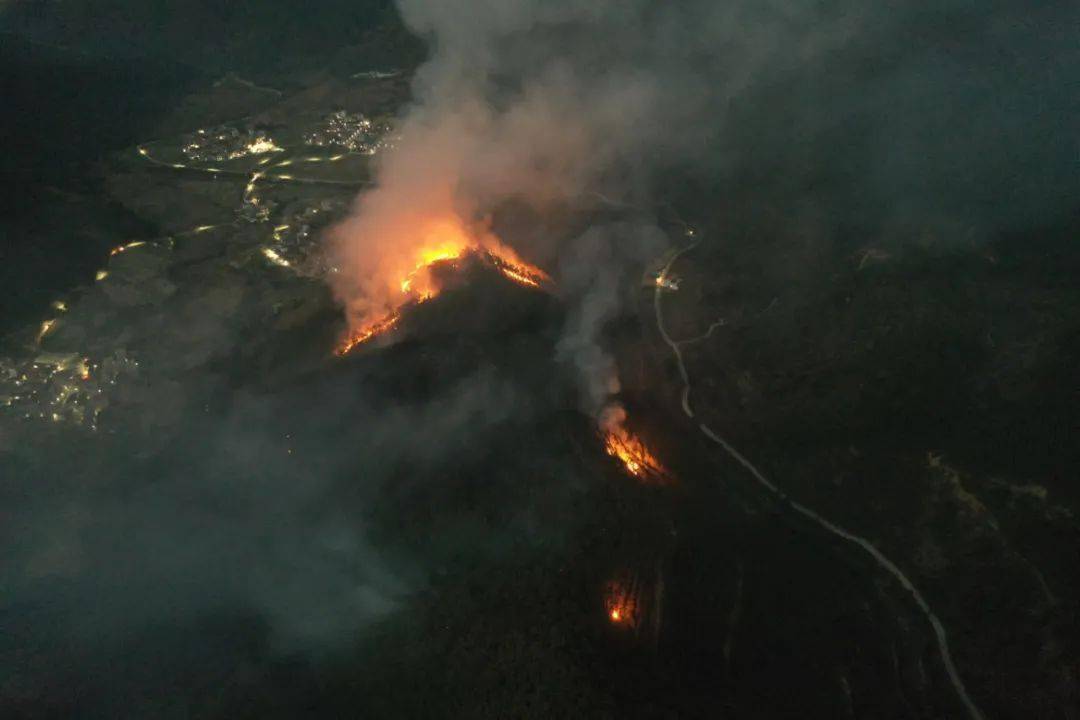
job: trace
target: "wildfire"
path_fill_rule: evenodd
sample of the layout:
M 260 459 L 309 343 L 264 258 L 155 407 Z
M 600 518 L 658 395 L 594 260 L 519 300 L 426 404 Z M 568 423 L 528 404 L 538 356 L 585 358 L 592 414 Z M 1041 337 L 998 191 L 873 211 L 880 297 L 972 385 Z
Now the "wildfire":
M 636 629 L 640 620 L 640 601 L 641 589 L 639 579 L 631 573 L 620 573 L 619 577 L 613 579 L 607 583 L 604 594 L 604 605 L 608 620 L 613 624 Z
M 347 336 L 335 350 L 335 354 L 343 356 L 359 345 L 366 342 L 375 336 L 380 335 L 392 329 L 400 321 L 400 315 L 396 312 L 370 324 Z
M 397 281 L 392 281 L 398 292 L 398 296 L 388 298 L 385 304 L 386 314 L 365 320 L 343 340 L 335 352 L 339 355 L 344 355 L 357 346 L 392 329 L 398 323 L 403 308 L 408 305 L 422 303 L 436 296 L 441 290 L 435 268 L 455 263 L 467 257 L 472 257 L 491 266 L 512 281 L 525 286 L 538 288 L 551 280 L 543 271 L 522 261 L 512 250 L 501 243 L 489 232 L 471 233 L 458 218 L 450 217 L 427 222 L 416 232 L 420 239 L 410 265 L 406 265 Z
M 508 268 L 500 268 L 501 272 L 507 277 L 522 284 L 528 285 L 534 287 L 539 287 L 539 282 L 514 269 Z
M 495 247 L 489 248 L 484 253 L 484 259 L 507 278 L 519 284 L 530 287 L 539 288 L 545 283 L 550 282 L 550 277 L 541 270 L 522 261 L 507 248 Z
M 429 299 L 435 295 L 439 289 L 431 273 L 432 268 L 437 265 L 454 261 L 460 258 L 467 250 L 467 246 L 460 244 L 459 239 L 455 237 L 435 246 L 422 249 L 413 269 L 402 279 L 399 284 L 402 294 L 421 300 Z
M 642 480 L 650 480 L 665 481 L 669 476 L 668 472 L 641 440 L 620 427 L 606 432 L 605 437 L 605 448 L 608 454 L 618 459 L 630 474 Z

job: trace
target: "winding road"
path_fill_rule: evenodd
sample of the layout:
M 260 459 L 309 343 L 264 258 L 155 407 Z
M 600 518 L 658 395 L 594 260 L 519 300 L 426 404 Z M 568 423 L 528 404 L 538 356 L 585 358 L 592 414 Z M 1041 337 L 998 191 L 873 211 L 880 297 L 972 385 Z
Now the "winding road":
M 933 630 L 944 666 L 951 683 L 972 720 L 984 720 L 984 716 L 967 692 L 950 653 L 946 631 L 940 620 L 932 611 L 924 597 L 907 576 L 869 541 L 842 528 L 827 520 L 811 509 L 793 500 L 760 472 L 756 466 L 721 436 L 699 420 L 698 428 L 709 440 L 718 445 L 733 459 L 748 471 L 755 480 L 791 510 L 808 519 L 829 533 L 859 547 L 906 589 L 929 622 Z M 658 274 L 654 288 L 654 310 L 657 327 L 663 339 L 675 356 L 683 383 L 681 402 L 683 412 L 689 419 L 696 419 L 690 403 L 691 381 L 683 359 L 680 343 L 670 336 L 664 322 L 661 298 L 665 289 L 664 282 L 676 261 L 699 245 L 699 240 L 673 253 Z

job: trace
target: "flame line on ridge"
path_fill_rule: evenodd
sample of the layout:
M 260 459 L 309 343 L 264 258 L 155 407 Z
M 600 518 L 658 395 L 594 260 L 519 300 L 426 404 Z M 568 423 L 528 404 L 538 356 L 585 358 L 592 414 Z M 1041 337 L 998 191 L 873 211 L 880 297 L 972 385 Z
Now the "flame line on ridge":
M 412 287 L 420 273 L 441 264 L 454 263 L 466 257 L 476 258 L 516 284 L 538 289 L 551 282 L 551 278 L 541 270 L 521 261 L 516 262 L 502 257 L 497 251 L 478 245 L 459 249 L 436 251 L 427 255 L 421 254 L 421 259 L 415 266 L 400 282 L 400 291 L 410 296 L 387 314 L 347 334 L 335 349 L 334 354 L 340 357 L 372 339 L 389 331 L 398 325 L 403 311 L 409 306 L 420 304 L 433 298 L 438 291 L 433 288 L 419 291 Z

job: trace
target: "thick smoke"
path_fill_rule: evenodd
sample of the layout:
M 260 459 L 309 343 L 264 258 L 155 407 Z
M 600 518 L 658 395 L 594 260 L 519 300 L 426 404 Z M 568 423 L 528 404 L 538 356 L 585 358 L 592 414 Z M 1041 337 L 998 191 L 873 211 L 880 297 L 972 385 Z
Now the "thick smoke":
M 431 48 L 399 125 L 400 144 L 380 160 L 376 187 L 358 198 L 354 213 L 330 235 L 338 269 L 330 283 L 354 321 L 385 308 L 421 244 L 448 234 L 493 242 L 493 234 L 551 272 L 568 312 L 555 355 L 579 373 L 583 408 L 604 423 L 621 421 L 614 361 L 604 349 L 603 328 L 624 311 L 644 265 L 668 243 L 653 210 L 665 202 L 702 227 L 703 244 L 755 235 L 735 223 L 743 206 L 764 206 L 823 236 L 847 227 L 874 239 L 904 243 L 928 230 L 965 245 L 1075 211 L 1080 193 L 1078 3 L 945 0 L 901 3 L 677 0 L 399 0 L 402 16 Z M 117 331 L 117 346 L 144 336 L 149 380 L 120 385 L 108 432 L 80 437 L 7 418 L 0 421 L 0 587 L 6 600 L 0 616 L 0 672 L 1 695 L 36 697 L 66 688 L 103 687 L 128 702 L 125 684 L 191 637 L 223 634 L 245 654 L 249 636 L 288 651 L 336 648 L 399 606 L 402 596 L 424 587 L 435 561 L 425 551 L 504 547 L 472 515 L 478 492 L 505 478 L 489 505 L 500 520 L 518 511 L 523 527 L 550 486 L 533 485 L 514 508 L 500 494 L 524 485 L 516 457 L 564 483 L 569 473 L 543 443 L 556 433 L 518 431 L 531 403 L 562 403 L 552 385 L 546 338 L 523 337 L 468 355 L 472 340 L 379 357 L 262 394 L 222 370 L 255 363 L 237 325 L 274 337 L 262 315 L 239 305 L 266 306 L 267 288 L 207 269 L 187 298 L 149 307 L 138 326 L 104 311 L 104 296 L 84 307 L 87 332 Z M 426 533 L 411 546 L 398 542 L 412 499 L 441 491 L 469 505 L 418 509 L 410 519 Z M 523 207 L 546 228 L 562 227 L 552 217 L 585 218 L 550 232 L 504 230 L 497 219 L 505 207 Z M 183 662 L 209 667 L 207 687 L 222 687 L 212 648 Z M 108 716 L 160 716 L 140 707 L 118 706 Z M 475 372 L 493 356 L 506 354 L 506 370 Z M 172 669 L 154 696 L 173 702 Z M 288 337 L 284 355 L 313 340 Z M 475 493 L 459 491 L 476 477 L 484 483 Z M 398 505 L 373 508 L 394 490 Z M 204 621 L 236 632 L 205 632 Z M 408 484 L 426 484 L 424 493 L 408 494 Z M 184 49 L 200 48 L 181 32 Z
M 1067 123 L 1080 109 L 1074 86 L 1080 53 L 1069 32 L 1080 16 L 1074 3 L 996 3 L 990 8 L 964 1 L 877 6 L 845 0 L 824 3 L 615 0 L 398 0 L 405 23 L 430 43 L 430 59 L 417 71 L 413 102 L 401 120 L 401 145 L 381 161 L 375 189 L 359 198 L 354 216 L 332 235 L 340 269 L 332 284 L 353 317 L 369 315 L 385 305 L 401 268 L 410 267 L 426 218 L 458 217 L 465 225 L 484 219 L 508 201 L 528 204 L 541 215 L 559 206 L 588 204 L 600 197 L 643 209 L 680 194 L 670 178 L 686 178 L 710 189 L 693 210 L 708 217 L 713 234 L 729 231 L 720 207 L 768 206 L 795 216 L 823 218 L 818 233 L 853 227 L 885 244 L 933 233 L 945 242 L 968 243 L 1035 220 L 1048 222 L 1075 207 L 1078 143 Z M 584 370 L 587 401 L 595 407 L 598 389 L 616 387 L 594 334 L 619 308 L 608 278 L 633 257 L 625 240 L 612 236 L 604 253 L 592 249 L 594 234 L 506 239 L 523 255 L 561 268 L 577 302 L 562 349 Z M 593 268 L 594 287 L 584 292 L 572 289 L 583 270 L 566 257 Z
M 6 483 L 5 507 L 12 522 L 0 532 L 7 552 L 0 574 L 10 598 L 26 599 L 45 586 L 54 595 L 51 610 L 63 617 L 73 642 L 94 644 L 130 629 L 160 624 L 164 610 L 171 625 L 181 628 L 207 615 L 254 611 L 269 624 L 271 640 L 281 651 L 322 651 L 346 645 L 357 631 L 397 609 L 400 599 L 424 586 L 420 564 L 386 547 L 373 548 L 367 523 L 374 501 L 403 467 L 422 475 L 506 421 L 510 407 L 527 413 L 527 402 L 506 379 L 482 370 L 415 404 L 397 403 L 391 406 L 365 392 L 363 378 L 349 386 L 340 376 L 268 397 L 243 392 L 233 396 L 230 411 L 199 413 L 201 407 L 166 397 L 161 386 L 129 390 L 129 401 L 167 412 L 171 403 L 187 424 L 157 428 L 172 447 L 152 450 L 148 439 L 123 426 L 129 444 L 105 442 L 90 464 L 75 456 L 80 447 L 31 455 L 20 468 L 18 452 L 0 457 Z M 364 428 L 363 438 L 340 438 L 344 428 Z
M 311 336 L 309 321 L 273 326 L 276 313 L 266 307 L 274 275 L 231 272 L 217 265 L 198 277 L 197 292 L 179 291 L 148 311 L 118 310 L 102 290 L 74 301 L 52 340 L 70 331 L 80 337 L 101 317 L 105 344 L 132 343 L 140 363 L 112 386 L 96 432 L 0 413 L 0 545 L 5 549 L 0 565 L 0 704 L 57 702 L 103 708 L 92 716 L 160 716 L 179 688 L 223 687 L 285 657 L 333 663 L 389 624 L 449 566 L 558 540 L 568 523 L 537 520 L 531 471 L 552 481 L 540 483 L 549 501 L 577 482 L 561 455 L 542 438 L 528 442 L 529 453 L 509 449 L 552 412 L 550 399 L 532 389 L 551 387 L 550 366 L 536 350 L 549 344 L 529 334 L 491 362 L 480 342 L 464 343 L 436 356 L 420 348 L 348 363 L 326 363 L 328 335 Z M 266 324 L 255 338 L 240 328 Z M 302 358 L 309 352 L 317 371 Z
M 627 268 L 662 250 L 665 243 L 662 233 L 655 227 L 642 223 L 623 222 L 594 226 L 568 244 L 559 260 L 560 294 L 569 304 L 568 322 L 556 349 L 557 359 L 573 363 L 580 373 L 585 410 L 598 418 L 603 427 L 620 426 L 626 415 L 611 399 L 619 393 L 621 388 L 614 359 L 603 347 L 601 337 L 605 324 L 614 319 L 623 311 L 627 293 L 636 289 L 636 284 L 628 281 Z

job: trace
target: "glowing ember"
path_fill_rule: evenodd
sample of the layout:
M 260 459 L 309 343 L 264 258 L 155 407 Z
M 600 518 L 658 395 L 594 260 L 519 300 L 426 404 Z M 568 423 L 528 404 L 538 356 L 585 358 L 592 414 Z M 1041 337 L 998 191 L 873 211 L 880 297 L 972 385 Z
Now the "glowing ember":
M 396 312 L 349 335 L 342 342 L 335 350 L 335 354 L 342 356 L 348 353 L 357 346 L 375 337 L 383 334 L 395 327 L 400 320 L 400 316 Z
M 635 575 L 626 573 L 620 573 L 619 577 L 608 582 L 604 594 L 604 605 L 608 620 L 614 624 L 636 629 L 640 619 L 640 600 L 641 590 L 640 583 Z
M 635 437 L 624 428 L 620 426 L 607 431 L 605 435 L 605 448 L 608 454 L 618 459 L 630 474 L 642 480 L 666 481 L 670 477 L 667 470 L 642 442 L 639 438 Z

